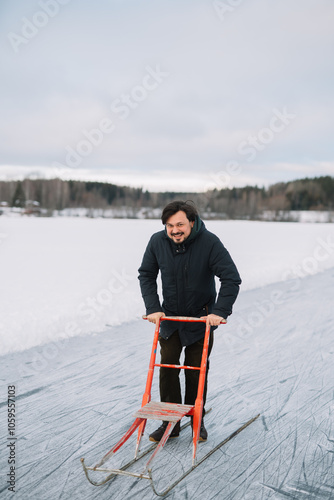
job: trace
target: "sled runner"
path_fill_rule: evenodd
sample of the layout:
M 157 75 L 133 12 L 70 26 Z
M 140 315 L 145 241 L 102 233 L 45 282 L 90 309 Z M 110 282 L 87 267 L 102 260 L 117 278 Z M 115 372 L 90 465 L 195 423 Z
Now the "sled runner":
M 203 409 L 203 395 L 207 364 L 210 329 L 210 325 L 206 325 L 201 363 L 200 367 L 177 365 L 171 365 L 156 363 L 156 356 L 160 326 L 161 321 L 201 322 L 206 323 L 205 319 L 186 317 L 162 317 L 156 325 L 145 390 L 142 400 L 142 407 L 134 414 L 135 420 L 129 429 L 124 435 L 104 456 L 95 466 L 86 467 L 83 457 L 81 461 L 87 480 L 95 486 L 103 485 L 118 475 L 122 475 L 149 480 L 153 491 L 159 496 L 164 496 L 207 458 L 260 416 L 256 415 L 200 459 L 196 461 L 196 455 Z M 163 491 L 157 491 L 152 475 L 152 465 L 158 454 L 164 446 L 177 422 L 185 416 L 191 416 L 193 424 L 192 455 L 191 466 L 179 477 Z M 151 391 L 154 371 L 155 367 L 163 367 L 174 369 L 180 369 L 199 370 L 199 378 L 197 395 L 195 405 L 186 405 L 151 401 Z M 123 445 L 136 430 L 138 429 L 134 458 L 117 470 L 103 466 Z M 146 451 L 139 453 L 141 440 L 145 430 L 147 419 L 168 421 L 168 424 L 161 440 L 149 447 Z M 127 469 L 148 454 L 152 452 L 142 472 L 132 472 Z M 106 477 L 98 482 L 90 477 L 99 473 L 108 473 Z M 181 426 L 181 430 L 188 425 Z M 226 323 L 225 319 L 222 323 Z

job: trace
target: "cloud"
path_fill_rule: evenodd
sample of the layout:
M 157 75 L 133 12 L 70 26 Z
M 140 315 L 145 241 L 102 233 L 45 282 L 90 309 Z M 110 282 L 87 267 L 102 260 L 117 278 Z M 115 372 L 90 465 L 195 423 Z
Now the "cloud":
M 154 171 L 195 173 L 200 177 L 205 170 L 217 170 L 232 159 L 246 165 L 250 178 L 258 179 L 254 165 L 248 165 L 238 152 L 239 143 L 268 126 L 273 110 L 286 108 L 297 116 L 293 124 L 275 138 L 256 159 L 256 163 L 266 165 L 263 179 L 279 175 L 275 164 L 292 164 L 314 167 L 315 162 L 333 161 L 332 140 L 329 131 L 333 129 L 333 71 L 331 63 L 334 37 L 332 26 L 334 6 L 330 0 L 319 0 L 316 4 L 310 0 L 270 2 L 259 0 L 240 2 L 221 20 L 214 8 L 213 1 L 181 0 L 172 4 L 168 0 L 127 2 L 99 0 L 95 2 L 71 0 L 26 44 L 16 54 L 9 41 L 1 47 L 3 108 L 0 117 L 0 128 L 3 139 L 0 151 L 3 164 L 52 165 L 54 161 L 63 161 L 68 147 L 75 149 L 85 130 L 95 129 L 103 118 L 115 122 L 115 130 L 81 162 L 80 168 L 92 169 L 106 167 L 145 174 Z M 169 75 L 162 84 L 135 108 L 127 119 L 122 121 L 111 109 L 111 104 L 141 85 L 147 66 L 158 66 Z M 24 2 L 7 3 L 2 8 L 2 33 L 21 32 L 24 18 L 32 21 L 42 2 L 28 0 Z

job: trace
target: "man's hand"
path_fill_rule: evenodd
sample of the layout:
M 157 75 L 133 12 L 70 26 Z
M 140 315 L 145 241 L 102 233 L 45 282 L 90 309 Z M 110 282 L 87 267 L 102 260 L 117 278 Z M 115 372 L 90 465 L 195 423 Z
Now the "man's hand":
M 211 326 L 217 326 L 221 324 L 221 322 L 224 322 L 225 324 L 226 320 L 224 318 L 214 314 L 210 314 L 207 316 L 203 316 L 199 319 L 206 319 L 206 323 L 210 325 Z
M 165 313 L 161 312 L 157 312 L 149 315 L 147 315 L 147 319 L 149 322 L 157 324 L 160 318 L 165 316 Z

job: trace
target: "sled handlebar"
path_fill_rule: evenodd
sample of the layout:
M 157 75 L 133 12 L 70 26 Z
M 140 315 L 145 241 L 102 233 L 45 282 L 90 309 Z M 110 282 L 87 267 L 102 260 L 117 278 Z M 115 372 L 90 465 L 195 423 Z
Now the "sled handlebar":
M 163 316 L 159 319 L 162 321 L 163 320 L 175 321 L 188 322 L 201 322 L 206 323 L 206 319 L 203 319 L 195 317 L 177 316 Z M 220 323 L 220 324 L 224 324 L 227 323 L 226 319 L 223 319 Z M 146 320 L 147 319 L 147 315 L 143 315 L 142 318 L 142 319 Z

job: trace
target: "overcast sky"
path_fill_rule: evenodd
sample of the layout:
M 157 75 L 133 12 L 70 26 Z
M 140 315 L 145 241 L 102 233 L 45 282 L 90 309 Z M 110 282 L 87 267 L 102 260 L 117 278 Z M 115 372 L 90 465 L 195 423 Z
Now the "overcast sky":
M 1 57 L 0 178 L 30 173 L 61 177 L 107 179 L 115 183 L 140 186 L 153 190 L 201 190 L 209 188 L 251 184 L 265 185 L 298 178 L 334 174 L 333 134 L 334 126 L 333 62 L 334 50 L 334 0 L 37 0 L 2 0 L 0 6 Z

